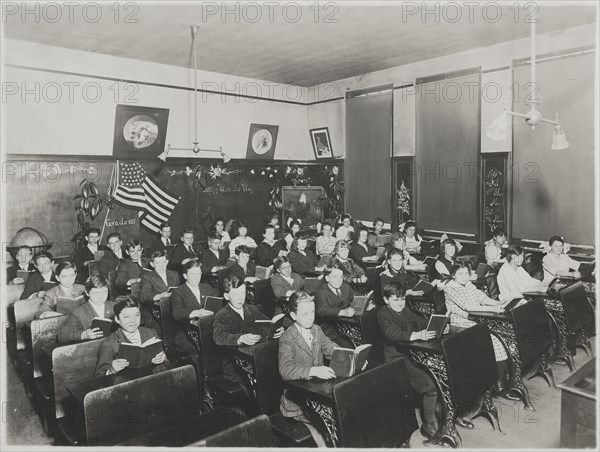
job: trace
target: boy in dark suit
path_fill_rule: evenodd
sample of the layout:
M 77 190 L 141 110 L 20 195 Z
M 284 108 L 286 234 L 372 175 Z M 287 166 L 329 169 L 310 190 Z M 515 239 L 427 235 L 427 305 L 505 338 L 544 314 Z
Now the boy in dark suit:
M 234 275 L 228 275 L 224 281 L 224 297 L 229 303 L 216 314 L 213 326 L 213 336 L 214 342 L 218 345 L 240 346 L 241 345 L 254 345 L 260 340 L 261 336 L 257 334 L 254 325 L 255 320 L 260 319 L 266 320 L 269 319 L 254 306 L 245 304 L 246 292 L 246 288 L 244 283 L 241 279 Z M 243 379 L 234 371 L 232 363 L 228 360 L 224 360 L 224 378 L 228 380 L 240 383 Z M 283 327 L 280 327 L 273 337 L 277 338 L 283 334 Z
M 171 233 L 171 225 L 168 223 L 163 223 L 160 227 L 160 236 L 151 244 L 149 252 L 150 256 L 154 251 L 165 251 L 172 245 L 170 237 Z
M 182 266 L 184 262 L 190 259 L 199 259 L 200 253 L 195 250 L 193 245 L 194 239 L 194 230 L 188 228 L 183 231 L 181 238 L 182 243 L 176 245 L 171 253 L 170 260 L 170 269 L 177 271 L 181 276 L 182 272 Z
M 102 274 L 89 277 L 85 285 L 84 297 L 86 298 L 87 302 L 73 311 L 69 318 L 63 325 L 59 331 L 58 336 L 58 342 L 67 342 L 83 340 L 91 340 L 103 337 L 102 331 L 98 328 L 91 328 L 92 322 L 94 318 L 103 318 L 112 320 L 114 316 L 114 303 L 108 299 L 109 288 L 107 279 Z
M 284 381 L 317 378 L 327 380 L 335 378 L 335 373 L 331 368 L 324 365 L 323 356 L 330 358 L 333 350 L 337 345 L 324 334 L 320 327 L 314 324 L 315 316 L 315 307 L 314 298 L 305 291 L 299 291 L 292 294 L 287 304 L 294 324 L 285 331 L 279 340 L 279 373 Z M 280 411 L 284 417 L 292 418 L 302 423 L 311 424 L 300 405 L 291 399 L 289 393 L 285 389 L 280 402 Z M 322 447 L 326 445 L 322 437 L 313 426 L 310 430 L 318 446 Z
M 36 296 L 42 298 L 47 290 L 57 285 L 56 275 L 52 269 L 53 262 L 53 258 L 51 254 L 43 251 L 35 256 L 34 261 L 37 271 L 30 275 L 26 282 L 25 281 L 24 289 L 19 299 L 28 299 Z
M 15 280 L 17 277 L 17 272 L 21 270 L 29 272 L 34 272 L 36 269 L 34 264 L 32 261 L 33 253 L 32 248 L 26 245 L 23 245 L 18 248 L 14 256 L 14 260 L 12 266 L 7 268 L 7 283 L 22 284 L 24 280 L 20 279 Z
M 342 347 L 349 348 L 354 348 L 351 342 L 341 337 L 338 333 L 334 325 L 337 319 L 341 317 L 352 318 L 355 314 L 354 309 L 350 307 L 354 296 L 354 292 L 348 283 L 344 282 L 342 269 L 335 266 L 327 266 L 324 270 L 325 281 L 321 285 L 315 294 L 317 322 L 328 337 Z
M 167 269 L 168 263 L 169 262 L 164 251 L 156 251 L 151 255 L 150 262 L 151 270 L 144 269 L 141 273 L 140 280 L 140 297 L 143 319 L 143 324 L 160 332 L 160 326 L 156 320 L 152 317 L 152 305 L 161 299 L 170 296 L 169 288 L 179 286 L 180 282 L 179 275 L 175 272 Z
M 202 273 L 204 282 L 210 283 L 214 287 L 218 288 L 218 278 L 216 275 L 217 272 L 225 267 L 229 258 L 229 253 L 226 249 L 221 249 L 221 238 L 215 233 L 211 233 L 208 237 L 208 247 L 202 254 L 200 259 L 202 264 Z
M 140 308 L 138 302 L 130 296 L 120 296 L 115 300 L 114 310 L 115 320 L 120 327 L 104 340 L 99 346 L 97 364 L 95 371 L 95 378 L 120 372 L 129 365 L 127 360 L 118 358 L 119 347 L 122 342 L 125 342 L 140 345 L 150 339 L 158 336 L 154 330 L 140 326 L 141 318 Z M 155 365 L 163 363 L 166 359 L 165 351 L 160 351 L 150 362 Z
M 190 260 L 184 266 L 183 277 L 186 282 L 173 291 L 171 299 L 171 310 L 173 319 L 179 322 L 180 328 L 175 337 L 175 343 L 178 350 L 187 355 L 196 355 L 196 349 L 186 337 L 185 329 L 192 318 L 199 318 L 215 314 L 214 312 L 204 309 L 206 302 L 206 296 L 212 288 L 201 283 L 202 272 L 201 269 L 201 264 L 194 260 Z
M 120 262 L 115 275 L 115 286 L 119 294 L 124 294 L 130 291 L 132 284 L 141 282 L 141 274 L 143 269 L 147 269 L 149 264 L 149 259 L 142 257 L 143 245 L 139 239 L 130 239 L 126 245 L 126 253 L 128 257 Z
M 99 264 L 99 273 L 104 276 L 108 277 L 108 273 L 111 271 L 116 271 L 119 265 L 119 262 L 124 258 L 122 250 L 122 242 L 120 234 L 117 232 L 110 233 L 107 238 L 107 244 L 109 249 L 104 252 Z
M 398 281 L 392 281 L 383 288 L 383 297 L 386 305 L 380 308 L 377 314 L 378 325 L 384 337 L 384 358 L 386 362 L 400 358 L 405 364 L 411 384 L 414 390 L 423 395 L 423 405 L 422 410 L 424 421 L 419 432 L 428 439 L 436 433 L 435 420 L 435 409 L 437 398 L 437 389 L 431 377 L 423 370 L 412 363 L 405 351 L 401 351 L 397 346 L 401 343 L 419 340 L 425 341 L 435 338 L 435 331 L 427 331 L 428 320 L 412 311 L 406 304 L 405 291 Z
M 75 283 L 84 284 L 89 276 L 89 270 L 88 265 L 98 258 L 98 243 L 100 234 L 100 230 L 96 228 L 89 228 L 85 234 L 85 244 L 81 247 L 77 249 L 73 257 L 73 261 L 77 267 L 77 279 Z

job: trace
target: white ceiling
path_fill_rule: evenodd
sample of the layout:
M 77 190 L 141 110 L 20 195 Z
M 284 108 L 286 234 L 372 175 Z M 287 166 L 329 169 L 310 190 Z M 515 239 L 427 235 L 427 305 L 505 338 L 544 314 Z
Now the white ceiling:
M 302 16 L 295 22 L 297 2 L 275 2 L 269 15 L 268 2 L 230 3 L 226 15 L 224 3 L 218 2 L 191 3 L 139 2 L 120 4 L 117 21 L 113 2 L 103 5 L 102 16 L 97 20 L 94 8 L 82 9 L 86 2 L 78 3 L 70 12 L 67 6 L 62 6 L 58 20 L 56 7 L 38 5 L 39 23 L 34 15 L 21 16 L 17 13 L 6 17 L 3 29 L 5 37 L 15 39 L 172 65 L 192 67 L 190 24 L 199 24 L 198 69 L 282 83 L 310 86 L 503 42 L 528 37 L 530 30 L 526 18 L 531 12 L 531 3 L 515 8 L 513 2 L 503 4 L 500 18 L 496 19 L 498 2 L 475 2 L 476 8 L 463 5 L 461 9 L 443 2 L 427 3 L 430 13 L 425 15 L 422 2 L 359 2 L 329 2 L 320 4 L 318 18 L 313 2 L 302 4 Z M 544 2 L 537 13 L 537 34 L 594 22 L 596 15 L 594 2 L 571 4 L 557 2 L 552 6 Z M 455 19 L 460 10 L 460 20 Z

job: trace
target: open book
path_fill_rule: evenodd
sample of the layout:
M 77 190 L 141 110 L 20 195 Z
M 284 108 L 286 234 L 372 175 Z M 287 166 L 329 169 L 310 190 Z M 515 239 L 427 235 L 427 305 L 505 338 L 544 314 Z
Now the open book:
M 516 298 L 512 300 L 506 305 L 503 308 L 505 312 L 512 310 L 514 308 L 521 306 L 526 303 L 528 302 L 528 300 L 523 298 Z
M 354 349 L 335 347 L 332 352 L 330 367 L 335 373 L 337 377 L 348 377 L 354 375 L 359 370 L 361 370 L 368 357 L 371 348 L 371 344 L 363 344 Z
M 139 368 L 151 364 L 152 359 L 163 350 L 162 340 L 158 337 L 154 337 L 139 345 L 135 345 L 131 343 L 124 342 L 120 343 L 118 354 L 118 359 L 126 359 L 129 363 L 129 368 Z
M 177 286 L 170 286 L 167 291 L 168 294 L 172 294 L 174 290 L 178 288 Z
M 205 309 L 214 313 L 217 313 L 223 306 L 223 298 L 219 297 L 209 296 L 207 296 L 205 302 L 204 310 Z
M 86 302 L 82 294 L 75 299 L 61 297 L 57 299 L 56 312 L 67 315 L 72 313 L 73 311 Z
M 365 310 L 369 300 L 372 296 L 373 293 L 372 289 L 367 295 L 361 296 L 355 295 L 352 301 L 351 306 L 355 311 L 355 316 L 359 316 L 363 314 Z
M 361 259 L 365 262 L 377 262 L 384 257 L 386 249 L 384 246 L 379 246 L 378 248 L 377 246 L 376 255 L 366 256 Z
M 91 329 L 98 328 L 102 331 L 104 337 L 108 336 L 111 332 L 113 326 L 113 322 L 111 319 L 96 317 L 92 319 Z
M 267 267 L 259 266 L 257 265 L 255 269 L 255 277 L 261 280 L 267 279 L 271 277 L 272 271 L 272 267 Z
M 427 281 L 423 280 L 419 280 L 419 282 L 410 290 L 417 291 L 423 291 L 423 295 L 427 295 L 433 292 L 435 288 L 432 284 Z
M 254 324 L 256 334 L 260 334 L 261 338 L 260 342 L 272 340 L 275 333 L 283 324 L 286 315 L 282 313 L 275 316 L 270 320 L 255 320 Z
M 427 331 L 435 331 L 436 335 L 436 338 L 440 338 L 450 319 L 449 315 L 445 315 L 433 314 L 430 318 L 427 327 Z
M 563 288 L 569 285 L 568 284 L 567 282 L 561 281 L 561 277 L 556 277 L 549 283 L 547 291 L 548 294 L 556 294 Z
M 24 281 L 22 282 L 26 282 L 28 278 L 32 272 L 25 270 L 17 270 L 17 278 L 20 278 Z

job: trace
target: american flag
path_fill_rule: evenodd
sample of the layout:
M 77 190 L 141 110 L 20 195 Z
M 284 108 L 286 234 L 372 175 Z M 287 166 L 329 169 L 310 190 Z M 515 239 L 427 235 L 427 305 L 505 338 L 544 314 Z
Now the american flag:
M 116 201 L 127 207 L 136 208 L 140 211 L 140 224 L 150 230 L 156 232 L 160 232 L 160 225 L 168 220 L 173 210 L 179 201 L 179 198 L 174 196 L 161 187 L 153 177 L 147 173 L 139 163 L 135 162 L 130 163 L 122 162 L 117 162 L 116 185 L 112 194 Z

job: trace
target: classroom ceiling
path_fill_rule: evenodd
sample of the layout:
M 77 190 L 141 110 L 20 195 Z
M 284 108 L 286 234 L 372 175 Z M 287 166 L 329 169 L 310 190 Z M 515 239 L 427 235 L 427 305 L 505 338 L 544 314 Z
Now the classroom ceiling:
M 301 86 L 310 86 L 517 39 L 528 37 L 530 32 L 529 18 L 536 3 L 523 3 L 516 7 L 514 3 L 485 2 L 459 2 L 431 2 L 425 7 L 423 2 L 309 2 L 239 2 L 226 4 L 221 2 L 173 3 L 138 2 L 102 4 L 101 16 L 93 4 L 72 2 L 74 6 L 53 2 L 46 5 L 36 2 L 32 13 L 22 16 L 19 10 L 3 19 L 4 36 L 8 38 L 177 66 L 193 67 L 190 25 L 199 25 L 198 67 L 203 70 Z M 545 33 L 594 22 L 596 14 L 593 4 L 558 2 L 554 6 L 544 3 L 537 12 L 537 34 Z M 14 3 L 14 9 L 25 3 Z

